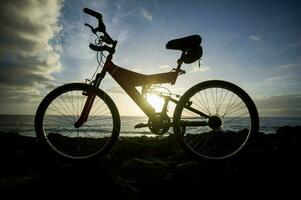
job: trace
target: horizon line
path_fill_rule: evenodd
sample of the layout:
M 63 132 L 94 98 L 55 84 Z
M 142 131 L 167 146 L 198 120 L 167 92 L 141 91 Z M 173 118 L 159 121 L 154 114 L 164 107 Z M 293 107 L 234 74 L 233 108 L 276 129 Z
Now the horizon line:
M 270 116 L 262 115 L 264 116 L 259 116 L 259 118 L 264 118 L 262 117 L 267 118 L 301 118 L 301 116 Z M 35 116 L 35 114 L 10 114 L 0 113 L 0 116 Z M 120 117 L 142 117 L 149 118 L 146 115 L 120 115 Z

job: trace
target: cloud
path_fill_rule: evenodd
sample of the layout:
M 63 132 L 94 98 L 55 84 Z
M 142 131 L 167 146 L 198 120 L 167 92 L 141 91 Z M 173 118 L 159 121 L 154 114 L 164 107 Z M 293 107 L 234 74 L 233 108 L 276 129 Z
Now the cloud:
M 143 16 L 146 20 L 151 21 L 153 20 L 153 18 L 152 14 L 148 12 L 144 9 L 141 9 L 141 12 Z
M 287 45 L 287 46 L 295 48 L 295 47 L 299 47 L 301 44 L 301 39 L 300 38 L 296 40 L 295 41 L 288 44 Z
M 114 5 L 117 7 L 118 11 L 122 10 L 121 9 L 121 4 L 120 4 L 116 2 Z
M 299 64 L 294 63 L 292 64 L 285 64 L 280 66 L 281 69 L 291 69 L 296 67 L 300 67 L 301 65 Z
M 194 66 L 190 72 L 190 73 L 194 73 L 198 72 L 202 71 L 201 72 L 210 70 L 210 67 L 208 66 L 199 66 L 201 67 L 197 66 Z
M 163 69 L 172 68 L 168 65 L 160 65 L 159 68 L 161 69 Z
M 280 95 L 289 94 L 301 94 L 301 88 L 300 86 L 301 82 L 301 76 L 300 78 L 301 70 L 301 65 L 297 63 L 289 63 L 285 64 L 279 64 L 278 66 L 270 67 L 261 66 L 262 69 L 265 69 L 260 73 L 258 73 L 258 77 L 255 81 L 251 81 L 248 85 L 248 88 L 252 88 L 253 92 L 259 95 L 269 95 L 276 94 Z M 266 71 L 264 70 L 269 69 Z
M 259 111 L 259 114 L 265 116 L 276 116 L 281 117 L 281 116 L 285 117 L 290 116 L 300 117 L 301 115 L 301 94 L 296 94 L 292 95 L 271 96 L 270 96 L 255 100 L 255 104 L 256 104 Z
M 257 42 L 261 42 L 262 38 L 261 36 L 257 35 L 252 35 L 248 37 L 250 38 L 248 39 L 250 39 Z
M 116 10 L 113 15 L 111 19 L 107 25 L 111 26 L 110 27 L 110 32 L 113 33 L 118 33 L 115 39 L 117 39 L 120 43 L 125 41 L 130 35 L 130 31 L 127 26 L 126 20 L 127 20 L 126 18 L 131 16 L 132 15 L 133 15 L 132 11 L 126 9 L 126 7 L 120 4 L 116 3 L 115 6 L 116 6 Z
M 22 103 L 25 97 L 32 98 L 36 98 L 39 93 L 39 89 L 45 88 L 53 86 L 53 80 L 52 73 L 60 70 L 60 57 L 59 53 L 61 48 L 59 44 L 56 43 L 55 38 L 61 30 L 58 20 L 62 3 L 61 1 L 29 0 L 21 1 L 2 1 L 0 9 L 0 79 L 1 89 L 5 88 L 6 92 L 1 94 L 0 98 L 0 102 L 8 101 L 11 99 L 18 99 L 18 103 Z
M 129 35 L 129 31 L 127 30 L 121 30 L 119 34 L 117 36 L 117 41 L 121 43 L 122 42 L 123 42 L 127 39 Z

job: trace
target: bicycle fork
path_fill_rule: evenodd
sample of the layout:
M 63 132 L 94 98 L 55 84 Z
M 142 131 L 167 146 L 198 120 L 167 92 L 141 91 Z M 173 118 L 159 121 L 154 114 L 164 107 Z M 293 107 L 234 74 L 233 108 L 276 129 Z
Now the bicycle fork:
M 94 89 L 98 88 L 101 82 L 105 75 L 106 71 L 104 69 L 101 71 L 102 72 L 97 74 L 94 83 L 92 84 L 92 88 L 87 91 L 87 94 L 85 94 L 83 91 L 83 95 L 86 95 L 88 96 L 83 109 L 79 118 L 74 124 L 74 127 L 77 128 L 81 127 L 86 121 L 87 123 L 88 117 L 90 112 L 96 96 L 96 90 Z

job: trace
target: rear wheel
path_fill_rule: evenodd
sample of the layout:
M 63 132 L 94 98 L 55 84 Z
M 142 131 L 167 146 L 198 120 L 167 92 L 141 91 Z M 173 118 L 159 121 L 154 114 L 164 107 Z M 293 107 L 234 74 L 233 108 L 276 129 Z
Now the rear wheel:
M 174 117 L 174 132 L 178 135 L 186 150 L 199 158 L 203 158 L 213 160 L 220 160 L 229 158 L 238 154 L 247 144 L 254 132 L 258 131 L 259 123 L 258 113 L 255 105 L 249 95 L 236 85 L 225 81 L 215 80 L 200 83 L 194 86 L 187 91 L 180 100 L 175 110 Z
M 35 117 L 35 126 L 37 137 L 49 147 L 53 152 L 62 157 L 73 160 L 81 160 L 90 159 L 102 154 L 107 153 L 118 138 L 120 129 L 120 119 L 118 111 L 114 103 L 108 95 L 100 89 L 96 89 L 89 85 L 78 83 L 72 83 L 57 88 L 47 95 L 40 104 Z M 87 91 L 92 91 L 96 94 L 90 113 L 86 122 L 80 127 L 75 126 L 75 122 L 79 119 L 87 98 Z

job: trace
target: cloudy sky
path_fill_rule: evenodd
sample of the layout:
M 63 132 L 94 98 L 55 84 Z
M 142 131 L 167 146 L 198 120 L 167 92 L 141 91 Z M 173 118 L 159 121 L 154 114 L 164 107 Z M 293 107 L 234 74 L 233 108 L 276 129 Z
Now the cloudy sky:
M 198 33 L 203 39 L 204 56 L 199 69 L 197 62 L 183 67 L 187 71 L 186 75 L 179 77 L 176 86 L 168 86 L 173 92 L 181 94 L 191 86 L 201 81 L 212 79 L 223 79 L 234 83 L 246 90 L 255 101 L 261 116 L 301 116 L 301 1 L 235 0 L 228 1 L 204 0 L 193 1 L 141 0 L 68 0 L 62 1 L 32 0 L 14 1 L 2 0 L 0 8 L 0 114 L 33 114 L 42 98 L 54 87 L 69 82 L 81 82 L 92 76 L 97 65 L 95 53 L 88 48 L 88 44 L 94 40 L 93 36 L 83 24 L 87 22 L 96 25 L 96 20 L 82 12 L 83 8 L 87 7 L 101 12 L 108 31 L 114 39 L 118 40 L 117 52 L 114 57 L 115 63 L 128 69 L 147 74 L 168 71 L 176 65 L 176 61 L 181 52 L 164 49 L 168 40 Z M 109 76 L 102 83 L 101 87 L 114 99 L 122 115 L 142 115 L 142 113 Z

